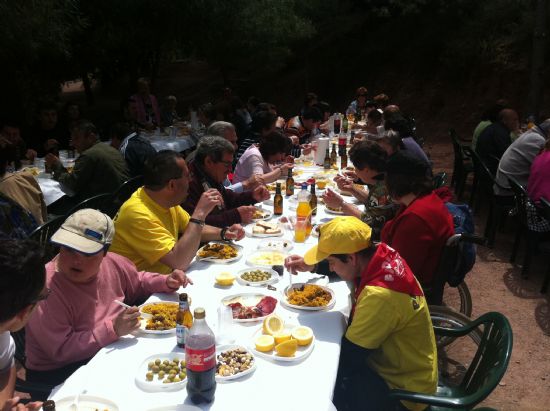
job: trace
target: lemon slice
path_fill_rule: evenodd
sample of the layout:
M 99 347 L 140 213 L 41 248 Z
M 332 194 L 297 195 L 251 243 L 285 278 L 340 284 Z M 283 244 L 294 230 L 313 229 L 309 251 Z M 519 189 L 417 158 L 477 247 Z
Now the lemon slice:
M 266 352 L 270 351 L 274 348 L 275 344 L 275 341 L 273 336 L 269 335 L 261 335 L 256 338 L 255 342 L 255 346 L 258 351 L 262 352 Z
M 310 344 L 312 342 L 313 338 L 313 333 L 312 329 L 306 326 L 298 326 L 294 328 L 293 328 L 291 332 L 291 334 L 292 338 L 296 340 L 299 346 L 306 346 Z
M 275 346 L 275 349 L 278 355 L 282 357 L 292 357 L 296 353 L 298 346 L 298 341 L 294 339 L 292 339 L 281 343 Z
M 228 286 L 232 285 L 235 279 L 234 275 L 228 272 L 220 272 L 216 277 L 216 283 L 219 285 L 224 286 Z
M 288 331 L 283 331 L 273 335 L 275 342 L 275 344 L 280 344 L 291 339 L 291 333 Z
M 284 329 L 284 320 L 275 314 L 271 314 L 264 319 L 262 329 L 264 334 L 270 335 L 274 335 L 283 331 Z

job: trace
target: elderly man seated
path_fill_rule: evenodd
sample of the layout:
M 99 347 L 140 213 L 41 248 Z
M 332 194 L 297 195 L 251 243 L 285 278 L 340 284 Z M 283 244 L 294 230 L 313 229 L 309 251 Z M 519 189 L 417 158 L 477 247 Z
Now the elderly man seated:
M 434 334 L 427 303 L 422 289 L 410 268 L 397 251 L 383 243 L 372 244 L 370 227 L 355 217 L 337 217 L 321 227 L 318 244 L 301 256 L 295 255 L 286 258 L 285 265 L 290 272 L 303 271 L 314 271 L 317 263 L 326 259 L 332 271 L 344 280 L 353 283 L 355 289 L 349 325 L 342 339 L 338 371 L 334 393 L 334 404 L 339 411 L 372 410 L 421 410 L 427 407 L 420 404 L 400 403 L 389 398 L 389 389 L 400 389 L 430 394 L 435 392 L 437 384 L 437 353 Z
M 144 186 L 140 188 L 123 204 L 115 218 L 116 231 L 111 251 L 125 256 L 135 263 L 138 269 L 167 274 L 173 269 L 187 269 L 197 251 L 201 241 L 240 239 L 244 236 L 244 231 L 238 223 L 229 227 L 217 228 L 205 224 L 205 219 L 214 207 L 223 205 L 222 195 L 216 189 L 209 189 L 202 194 L 190 216 L 190 215 L 179 206 L 186 200 L 189 184 L 189 173 L 186 163 L 179 153 L 167 149 L 159 152 L 146 162 L 144 170 Z
M 51 242 L 61 247 L 58 255 L 46 265 L 47 278 L 46 285 L 51 292 L 49 298 L 40 302 L 30 319 L 26 331 L 27 380 L 57 385 L 62 382 L 80 366 L 85 363 L 103 347 L 136 330 L 140 326 L 138 307 L 124 309 L 113 300 L 125 301 L 128 305 L 144 299 L 154 292 L 171 293 L 190 283 L 182 271 L 176 269 L 168 276 L 138 271 L 133 263 L 125 257 L 108 252 L 114 233 L 114 224 L 107 215 L 92 209 L 83 209 L 72 214 L 52 236 Z
M 53 170 L 53 177 L 67 187 L 74 191 L 76 195 L 74 200 L 78 202 L 99 194 L 113 192 L 124 182 L 129 178 L 129 172 L 125 161 L 119 151 L 107 144 L 101 143 L 95 126 L 87 120 L 80 120 L 72 130 L 72 144 L 80 155 L 75 162 L 74 168 L 71 173 L 65 168 L 58 157 L 50 153 L 45 157 L 45 161 Z
M 208 136 L 202 139 L 197 148 L 194 161 L 190 163 L 189 168 L 190 174 L 189 193 L 186 200 L 182 205 L 185 210 L 192 212 L 195 208 L 203 192 L 211 188 L 217 189 L 221 195 L 223 200 L 221 206 L 214 208 L 205 219 L 206 223 L 218 227 L 223 227 L 238 223 L 247 223 L 251 222 L 256 208 L 252 204 L 268 199 L 270 195 L 265 186 L 258 186 L 252 192 L 238 193 L 226 189 L 223 184 L 231 170 L 234 148 L 228 141 L 220 137 Z

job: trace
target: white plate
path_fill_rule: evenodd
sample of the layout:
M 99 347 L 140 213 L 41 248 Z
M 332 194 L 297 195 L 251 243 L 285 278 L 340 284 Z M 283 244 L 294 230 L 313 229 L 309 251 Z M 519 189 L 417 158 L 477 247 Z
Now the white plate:
M 343 211 L 337 211 L 330 209 L 326 206 L 325 207 L 325 211 L 327 214 L 342 215 L 344 214 Z
M 261 207 L 256 206 L 257 210 L 263 213 L 264 215 L 263 217 L 259 218 L 254 218 L 251 220 L 256 221 L 264 221 L 269 219 L 273 216 L 273 212 L 270 210 L 265 209 Z
M 258 267 L 251 267 L 251 268 L 240 270 L 237 274 L 236 278 L 239 283 L 243 285 L 256 286 L 262 286 L 268 284 L 273 284 L 279 280 L 279 276 L 277 272 L 270 268 Z M 244 280 L 241 276 L 247 272 L 253 271 L 258 270 L 267 272 L 270 274 L 270 278 L 266 280 L 254 282 L 250 281 Z
M 271 268 L 274 265 L 284 265 L 284 261 L 288 254 L 278 251 L 272 251 L 260 250 L 251 254 L 247 259 L 246 263 L 249 265 L 254 266 Z
M 211 257 L 200 257 L 199 252 L 209 244 L 202 247 L 197 251 L 196 258 L 197 261 L 203 261 L 217 263 L 221 263 L 223 264 L 233 262 L 239 260 L 242 256 L 242 246 L 232 243 L 228 243 L 219 241 L 212 241 L 208 244 L 217 243 L 227 245 L 229 245 L 234 248 L 235 248 L 238 256 L 226 259 L 222 259 Z
M 245 347 L 240 345 L 224 345 L 216 347 L 216 365 L 218 362 L 218 355 L 225 351 L 231 350 L 237 348 L 241 348 L 245 350 L 252 355 L 253 359 L 253 363 L 251 367 L 244 371 L 233 375 L 227 376 L 220 376 L 216 374 L 215 378 L 217 382 L 223 382 L 238 379 L 252 373 L 256 370 L 256 361 L 252 352 Z
M 265 239 L 259 242 L 258 249 L 261 250 L 276 251 L 280 251 L 285 252 L 291 250 L 293 247 L 293 242 L 289 240 L 279 239 Z
M 139 328 L 140 332 L 147 334 L 156 334 L 158 335 L 171 334 L 175 333 L 176 329 L 175 327 L 170 329 L 164 330 L 149 330 L 145 328 L 147 323 L 147 319 L 152 315 L 148 313 L 145 313 L 142 311 L 144 307 L 157 304 L 162 303 L 174 305 L 179 308 L 179 304 L 177 302 L 167 301 L 155 301 L 157 302 L 146 303 L 140 306 L 139 307 L 142 318 L 140 322 L 140 326 Z
M 269 237 L 279 237 L 283 236 L 284 232 L 284 228 L 279 222 L 278 224 L 280 231 L 277 233 L 270 234 L 264 233 L 254 233 L 253 230 L 255 223 L 250 223 L 252 224 L 249 224 L 244 227 L 245 233 L 248 237 L 266 238 Z
M 256 293 L 241 293 L 239 294 L 231 295 L 222 299 L 221 303 L 227 305 L 234 302 L 240 302 L 243 306 L 252 307 L 258 304 L 261 299 L 267 296 L 266 294 Z M 256 322 L 261 321 L 275 310 L 275 307 L 272 312 L 259 317 L 243 319 L 233 318 L 233 321 L 238 323 L 243 322 Z M 274 296 L 274 298 L 278 301 Z
M 110 400 L 101 397 L 90 395 L 79 395 L 78 411 L 94 411 L 99 410 L 118 411 L 119 409 L 116 403 Z M 71 405 L 75 399 L 76 394 L 75 396 L 66 397 L 59 400 L 55 400 L 56 408 L 57 411 L 71 411 Z
M 143 361 L 139 367 L 135 378 L 135 382 L 138 387 L 145 391 L 153 392 L 164 391 L 175 391 L 183 389 L 187 381 L 187 376 L 183 381 L 172 383 L 164 383 L 158 379 L 158 374 L 154 374 L 153 381 L 146 381 L 146 373 L 149 372 L 148 363 L 156 359 L 165 360 L 172 360 L 176 358 L 180 360 L 186 359 L 184 351 L 179 353 L 175 352 L 170 353 L 166 353 L 156 354 L 148 357 Z
M 313 350 L 315 343 L 315 336 L 310 344 L 306 346 L 298 346 L 296 353 L 293 357 L 284 357 L 277 355 L 275 349 L 269 352 L 261 352 L 256 350 L 254 340 L 263 333 L 262 328 L 263 327 L 259 327 L 253 335 L 252 340 L 250 347 L 254 355 L 270 360 L 277 362 L 277 361 L 284 362 L 294 362 L 303 360 L 309 356 Z M 299 325 L 293 324 L 285 324 L 285 330 L 290 331 Z
M 326 291 L 330 293 L 331 299 L 329 303 L 325 306 L 314 307 L 302 306 L 291 304 L 287 301 L 287 291 L 291 288 L 300 288 L 305 283 L 294 283 L 286 287 L 283 291 L 283 297 L 281 298 L 281 302 L 284 306 L 300 310 L 311 311 L 319 311 L 328 310 L 334 307 L 336 300 L 335 295 L 332 289 L 328 287 L 316 284 L 311 284 L 322 288 Z

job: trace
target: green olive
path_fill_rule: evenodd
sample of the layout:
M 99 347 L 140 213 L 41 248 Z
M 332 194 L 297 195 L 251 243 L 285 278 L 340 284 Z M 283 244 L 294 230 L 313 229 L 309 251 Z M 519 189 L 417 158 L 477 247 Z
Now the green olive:
M 157 373 L 161 370 L 160 369 L 158 365 L 153 365 L 151 369 L 154 372 L 152 373 Z
M 162 363 L 165 365 L 169 365 L 170 363 L 170 361 L 168 360 L 164 360 Z
M 149 362 L 148 365 L 148 369 L 151 370 L 155 364 L 154 362 Z
M 160 365 L 161 364 L 161 360 L 159 359 L 155 359 L 155 363 L 156 365 Z
M 151 372 L 148 372 L 146 375 L 146 380 L 148 381 L 152 381 L 154 376 L 155 375 Z
M 177 376 L 176 375 L 173 379 L 173 381 L 174 383 L 179 382 L 182 380 Z
M 165 374 L 165 371 L 159 371 L 158 376 L 159 380 L 160 379 L 164 378 Z
M 167 384 L 172 382 L 167 378 L 163 380 L 163 384 Z
M 180 372 L 178 376 L 179 376 L 180 380 L 184 380 L 186 377 L 186 373 L 182 371 L 183 372 Z

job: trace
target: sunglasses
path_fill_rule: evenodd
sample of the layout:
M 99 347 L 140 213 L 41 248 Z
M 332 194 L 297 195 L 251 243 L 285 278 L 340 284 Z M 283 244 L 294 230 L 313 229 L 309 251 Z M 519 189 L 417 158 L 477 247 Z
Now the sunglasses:
M 29 304 L 36 304 L 41 301 L 47 299 L 51 292 L 51 290 L 50 288 L 46 288 L 45 292 L 40 294 L 40 295 L 30 302 Z

